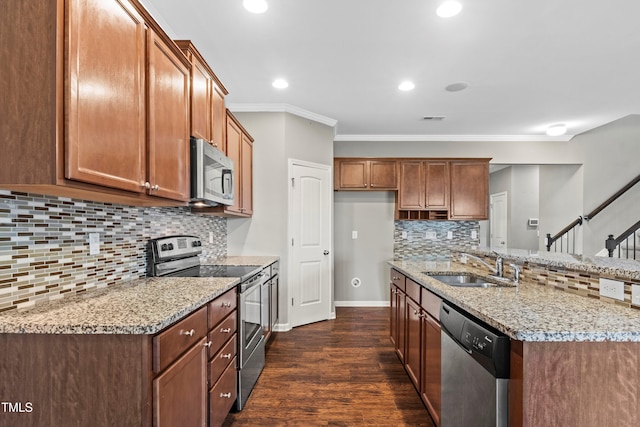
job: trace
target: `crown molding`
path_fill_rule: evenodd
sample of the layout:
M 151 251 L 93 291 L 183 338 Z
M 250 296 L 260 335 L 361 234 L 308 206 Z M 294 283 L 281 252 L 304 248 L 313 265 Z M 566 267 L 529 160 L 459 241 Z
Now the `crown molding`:
M 234 113 L 239 112 L 283 112 L 288 113 L 320 123 L 334 128 L 337 124 L 337 120 L 325 116 L 288 104 L 243 104 L 228 104 L 227 108 Z
M 384 142 L 503 142 L 526 142 L 549 141 L 559 142 L 560 141 L 570 141 L 574 135 L 565 135 L 554 137 L 543 135 L 359 135 L 337 134 L 334 139 L 335 142 L 375 142 L 379 141 Z

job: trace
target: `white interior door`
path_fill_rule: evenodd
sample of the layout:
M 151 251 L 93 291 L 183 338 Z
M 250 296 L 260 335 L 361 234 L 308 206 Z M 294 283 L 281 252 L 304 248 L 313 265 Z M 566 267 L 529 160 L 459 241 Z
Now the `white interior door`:
M 508 213 L 508 206 L 507 201 L 508 197 L 507 192 L 490 194 L 490 244 L 492 248 L 507 248 L 508 223 L 507 219 Z
M 331 318 L 332 296 L 332 267 L 331 194 L 331 167 L 292 160 L 290 160 L 289 167 L 290 186 L 289 199 L 290 205 L 289 216 L 291 247 L 289 283 L 292 300 L 291 325 L 294 327 Z

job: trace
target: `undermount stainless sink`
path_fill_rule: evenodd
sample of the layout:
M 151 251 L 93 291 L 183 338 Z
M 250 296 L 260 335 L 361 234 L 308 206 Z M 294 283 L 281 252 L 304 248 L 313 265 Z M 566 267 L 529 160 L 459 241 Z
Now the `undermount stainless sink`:
M 485 288 L 497 285 L 487 282 L 484 278 L 475 275 L 469 274 L 461 274 L 459 275 L 430 275 L 428 276 L 450 286 L 459 287 L 481 287 Z

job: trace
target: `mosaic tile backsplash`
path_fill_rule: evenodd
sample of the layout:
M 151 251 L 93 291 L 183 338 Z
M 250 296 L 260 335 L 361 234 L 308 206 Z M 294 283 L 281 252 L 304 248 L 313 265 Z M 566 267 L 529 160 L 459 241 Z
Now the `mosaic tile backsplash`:
M 478 221 L 459 221 L 407 220 L 407 221 L 394 221 L 394 260 L 440 260 L 449 258 L 451 246 L 468 247 L 480 245 L 480 229 Z M 405 232 L 407 237 L 402 237 Z
M 109 286 L 119 282 L 146 276 L 146 244 L 148 239 L 173 234 L 187 234 L 199 236 L 203 244 L 202 261 L 211 261 L 226 256 L 227 223 L 225 218 L 192 214 L 187 207 L 157 208 L 135 207 L 29 194 L 0 190 L 0 312 L 17 308 L 27 307 L 43 301 L 61 298 L 66 295 Z M 89 233 L 100 233 L 100 254 L 89 255 Z M 213 235 L 213 244 L 208 238 Z

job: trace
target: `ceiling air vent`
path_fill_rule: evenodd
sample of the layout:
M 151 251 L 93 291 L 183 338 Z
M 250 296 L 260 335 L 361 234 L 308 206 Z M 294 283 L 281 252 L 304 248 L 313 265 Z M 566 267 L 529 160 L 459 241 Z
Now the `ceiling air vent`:
M 441 121 L 445 119 L 445 116 L 425 116 L 424 115 L 423 120 L 428 121 Z

